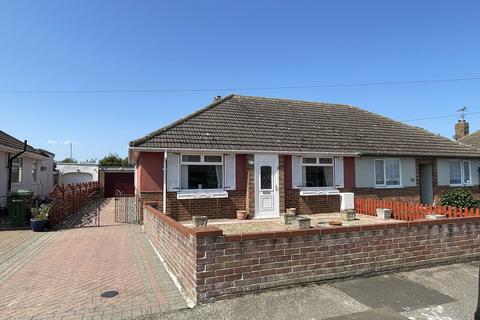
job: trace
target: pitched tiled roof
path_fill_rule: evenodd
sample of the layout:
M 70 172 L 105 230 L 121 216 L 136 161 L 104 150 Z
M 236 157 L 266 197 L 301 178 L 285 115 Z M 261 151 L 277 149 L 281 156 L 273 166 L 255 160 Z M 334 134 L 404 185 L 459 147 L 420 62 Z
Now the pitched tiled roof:
M 463 137 L 457 140 L 459 141 L 460 143 L 474 147 L 480 149 L 480 130 Z
M 130 147 L 222 150 L 243 151 L 273 151 L 351 153 L 366 155 L 461 157 L 480 157 L 480 151 L 458 143 L 420 128 L 414 127 L 353 106 L 292 100 L 234 95 L 230 95 L 180 120 L 137 140 L 130 142 Z
M 18 152 L 22 151 L 24 147 L 24 142 L 19 140 L 12 136 L 0 130 L 0 145 L 1 145 L 18 150 Z M 45 156 L 52 157 L 55 155 L 54 154 L 48 151 L 41 149 L 36 149 L 29 145 L 27 145 L 27 149 L 25 149 L 29 152 L 36 153 Z

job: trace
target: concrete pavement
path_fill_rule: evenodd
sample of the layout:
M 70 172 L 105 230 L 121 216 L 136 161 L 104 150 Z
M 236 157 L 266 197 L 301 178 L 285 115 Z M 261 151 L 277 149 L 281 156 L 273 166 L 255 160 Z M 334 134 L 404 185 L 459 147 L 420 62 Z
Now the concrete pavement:
M 327 284 L 311 285 L 248 295 L 237 299 L 221 301 L 216 303 L 200 306 L 194 309 L 165 314 L 160 317 L 150 317 L 146 319 L 184 320 L 189 319 L 277 319 L 281 320 L 304 319 L 353 320 L 397 320 L 401 319 L 420 320 L 471 320 L 476 309 L 478 284 L 478 263 L 464 263 L 373 277 L 355 279 Z

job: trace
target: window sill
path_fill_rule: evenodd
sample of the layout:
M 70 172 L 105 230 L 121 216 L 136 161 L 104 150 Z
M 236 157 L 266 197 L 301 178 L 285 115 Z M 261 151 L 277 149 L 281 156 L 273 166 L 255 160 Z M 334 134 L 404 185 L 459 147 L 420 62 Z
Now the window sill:
M 449 187 L 457 188 L 466 187 L 471 187 L 475 185 L 472 184 L 450 184 Z
M 220 190 L 216 191 L 200 191 L 194 190 L 196 191 L 186 191 L 178 192 L 177 195 L 177 199 L 181 200 L 184 199 L 199 199 L 220 198 L 228 198 L 228 193 L 229 192 Z
M 300 192 L 300 196 L 310 196 L 329 195 L 335 195 L 340 194 L 340 191 L 336 189 L 326 189 L 320 190 L 310 189 L 312 190 L 306 189 L 302 189 Z
M 402 185 L 396 185 L 394 186 L 374 186 L 375 189 L 401 189 L 405 187 Z

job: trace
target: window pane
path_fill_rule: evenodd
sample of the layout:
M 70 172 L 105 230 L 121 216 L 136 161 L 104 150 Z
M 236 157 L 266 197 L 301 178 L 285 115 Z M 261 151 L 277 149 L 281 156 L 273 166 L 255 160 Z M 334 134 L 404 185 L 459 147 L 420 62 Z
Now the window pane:
M 204 158 L 204 162 L 212 162 L 221 163 L 222 161 L 222 156 L 217 156 L 205 155 Z
M 470 183 L 470 166 L 468 161 L 464 161 L 466 162 L 463 162 L 464 168 L 464 183 Z
M 12 165 L 11 180 L 12 183 L 16 183 L 21 182 L 20 179 L 20 170 L 18 165 Z
M 398 160 L 385 160 L 384 162 L 385 166 L 385 170 L 386 178 L 385 176 L 386 184 L 387 185 L 400 185 L 400 161 Z
M 302 168 L 303 172 L 302 173 L 303 177 L 302 186 L 305 187 L 333 187 L 333 166 L 303 166 Z
M 201 156 L 199 155 L 182 155 L 182 162 L 201 162 Z
M 32 180 L 33 182 L 37 182 L 37 163 L 38 162 L 34 161 L 32 163 Z
M 219 189 L 223 188 L 223 167 L 220 165 L 182 165 L 181 173 L 181 177 L 182 189 Z
M 318 159 L 315 158 L 303 158 L 303 163 L 306 164 L 316 164 L 316 160 Z
M 265 189 L 269 190 L 273 189 L 272 186 L 272 167 L 270 166 L 261 166 L 260 171 L 260 189 L 265 190 Z
M 331 164 L 333 163 L 333 159 L 331 158 L 320 158 L 318 159 L 320 164 Z
M 450 184 L 461 184 L 461 162 L 459 161 L 451 161 L 450 164 Z
M 375 184 L 377 185 L 381 185 L 385 184 L 384 173 L 384 161 L 382 160 L 375 160 Z

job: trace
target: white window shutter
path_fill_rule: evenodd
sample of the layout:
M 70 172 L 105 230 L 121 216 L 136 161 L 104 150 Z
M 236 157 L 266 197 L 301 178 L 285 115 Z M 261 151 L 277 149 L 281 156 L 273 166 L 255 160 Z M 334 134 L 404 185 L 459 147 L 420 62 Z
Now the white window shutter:
M 235 190 L 236 188 L 236 184 L 235 177 L 236 179 L 235 164 L 236 156 L 234 155 L 225 155 L 224 159 L 225 181 L 225 190 Z
M 344 170 L 343 157 L 335 157 L 335 164 L 334 162 L 335 168 L 335 187 L 338 188 L 344 188 Z
M 302 186 L 302 157 L 300 156 L 292 156 L 292 188 L 295 189 L 300 189 Z
M 179 155 L 177 154 L 170 154 L 170 152 L 167 156 L 167 191 L 179 191 Z

